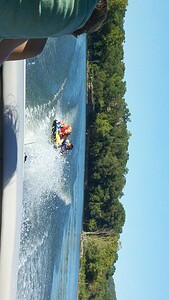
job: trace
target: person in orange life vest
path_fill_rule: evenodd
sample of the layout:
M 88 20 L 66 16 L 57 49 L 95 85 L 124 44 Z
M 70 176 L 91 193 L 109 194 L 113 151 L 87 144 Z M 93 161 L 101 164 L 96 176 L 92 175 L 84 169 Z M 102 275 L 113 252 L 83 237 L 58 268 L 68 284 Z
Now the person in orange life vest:
M 69 125 L 67 125 L 64 121 L 64 125 L 61 125 L 59 131 L 58 131 L 60 138 L 64 138 L 66 136 L 67 137 L 70 133 L 71 135 L 72 129 L 73 128 Z
M 65 141 L 67 137 L 72 131 L 72 127 L 65 122 L 59 121 L 55 119 L 53 122 L 52 127 L 52 136 L 54 137 L 54 141 L 55 139 L 56 128 L 58 131 L 58 133 L 60 137 L 60 141 L 61 143 Z
M 72 131 L 72 127 L 69 125 L 64 121 L 65 122 L 60 122 L 60 128 L 58 132 L 61 139 L 65 139 L 69 134 L 70 136 L 70 134 Z

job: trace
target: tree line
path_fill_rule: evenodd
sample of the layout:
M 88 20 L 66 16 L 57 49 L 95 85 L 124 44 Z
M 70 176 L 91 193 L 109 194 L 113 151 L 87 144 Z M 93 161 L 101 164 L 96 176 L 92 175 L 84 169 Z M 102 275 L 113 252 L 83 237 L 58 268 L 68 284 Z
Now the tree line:
M 118 257 L 117 252 L 119 248 L 119 240 L 125 220 L 125 211 L 120 199 L 123 195 L 123 191 L 126 181 L 126 175 L 128 171 L 126 166 L 129 157 L 128 148 L 130 133 L 127 128 L 127 124 L 130 119 L 130 114 L 126 103 L 124 97 L 126 90 L 126 83 L 124 79 L 125 66 L 123 61 L 124 57 L 123 45 L 125 41 L 124 20 L 127 4 L 127 0 L 109 0 L 108 7 L 108 15 L 105 24 L 98 32 L 93 33 L 88 36 L 88 75 L 87 84 L 88 88 L 87 113 L 86 172 L 85 182 L 84 211 L 83 229 L 85 233 L 84 254 L 81 262 L 80 283 L 83 292 L 79 293 L 79 299 L 112 299 L 112 293 L 109 288 L 111 277 L 114 273 L 115 269 L 114 265 Z M 116 299 L 114 287 L 114 299 Z

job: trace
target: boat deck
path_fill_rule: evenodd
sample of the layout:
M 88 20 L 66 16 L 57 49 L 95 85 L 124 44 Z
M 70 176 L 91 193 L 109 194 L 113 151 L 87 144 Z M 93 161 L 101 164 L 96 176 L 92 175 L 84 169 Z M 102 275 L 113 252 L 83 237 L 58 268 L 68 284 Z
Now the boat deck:
M 3 105 L 2 88 L 2 67 L 0 67 L 0 232 L 1 234 L 1 229 L 2 213 L 2 181 L 3 175 L 2 177 L 3 167 Z

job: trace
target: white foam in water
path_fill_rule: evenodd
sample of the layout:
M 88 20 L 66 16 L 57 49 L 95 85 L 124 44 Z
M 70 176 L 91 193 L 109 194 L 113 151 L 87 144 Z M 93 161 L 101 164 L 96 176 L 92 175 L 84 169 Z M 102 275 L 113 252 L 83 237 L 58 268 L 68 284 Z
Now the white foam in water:
M 46 277 L 52 276 L 52 269 L 50 265 L 53 252 L 52 246 L 55 241 L 53 235 L 57 233 L 52 233 L 53 219 L 56 218 L 57 204 L 53 199 L 57 198 L 67 206 L 71 203 L 70 187 L 68 183 L 68 179 L 70 170 L 69 163 L 66 157 L 60 155 L 60 150 L 54 148 L 51 142 L 51 132 L 53 119 L 57 118 L 62 120 L 59 103 L 52 110 L 50 106 L 51 100 L 46 106 L 44 110 L 44 105 L 33 108 L 26 108 L 25 141 L 25 151 L 27 155 L 27 159 L 24 166 L 24 190 L 23 211 L 21 232 L 20 261 L 18 272 L 18 300 L 27 300 L 31 299 L 42 300 L 42 295 L 45 295 L 45 288 L 43 283 Z M 55 100 L 61 97 L 59 92 L 54 96 Z M 48 278 L 47 282 L 52 282 L 52 278 Z
M 36 195 L 40 200 L 42 195 L 50 193 L 54 193 L 62 199 L 66 204 L 70 204 L 70 198 L 67 194 L 66 184 L 65 167 L 67 171 L 67 177 L 68 175 L 69 167 L 65 157 L 60 155 L 60 149 L 55 149 L 51 143 L 51 130 L 52 122 L 54 118 L 63 119 L 59 110 L 59 105 L 53 109 L 49 110 L 45 110 L 43 106 L 38 106 L 34 108 L 26 108 L 26 119 L 25 134 L 26 138 L 25 145 L 25 151 L 27 155 L 27 160 L 25 164 L 25 180 L 29 180 L 29 185 L 26 186 L 29 191 L 29 198 L 31 190 L 34 193 L 36 190 Z M 57 116 L 55 115 L 57 110 Z M 58 96 L 58 94 L 54 97 Z

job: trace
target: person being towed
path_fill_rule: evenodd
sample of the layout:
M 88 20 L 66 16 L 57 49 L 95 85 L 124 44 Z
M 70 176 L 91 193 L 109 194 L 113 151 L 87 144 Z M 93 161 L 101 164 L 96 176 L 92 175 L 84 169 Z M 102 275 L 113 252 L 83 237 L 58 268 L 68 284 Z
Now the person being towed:
M 0 65 L 2 65 L 5 60 L 15 60 L 29 58 L 38 55 L 43 49 L 48 37 L 57 37 L 69 34 L 73 34 L 75 36 L 85 33 L 96 31 L 101 26 L 105 19 L 107 14 L 107 0 L 30 0 L 24 1 L 12 0 L 0 0 L 1 11 L 0 20 Z

